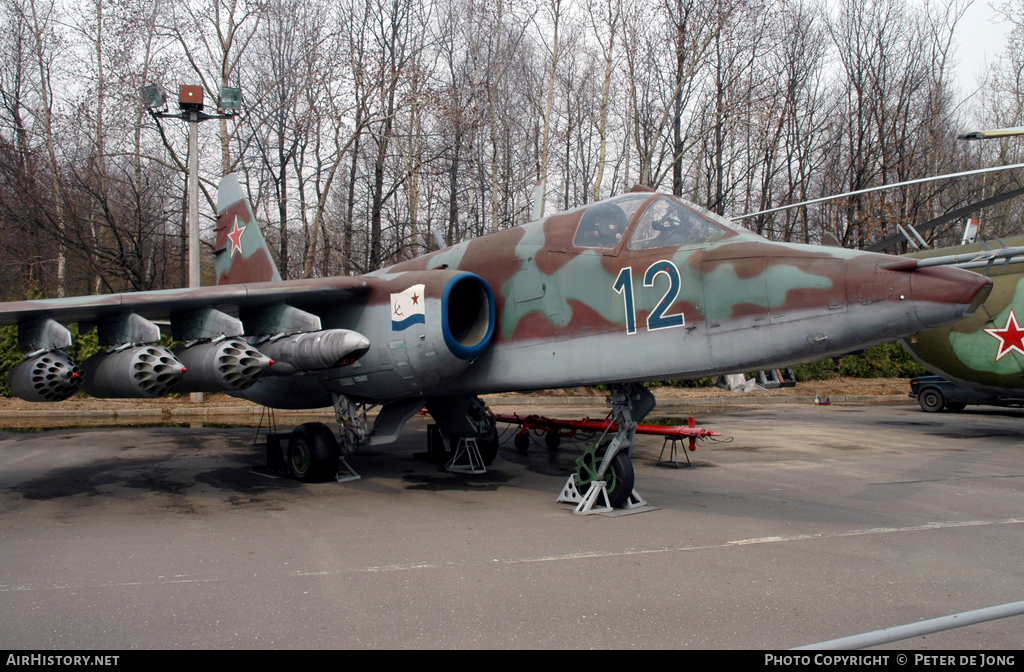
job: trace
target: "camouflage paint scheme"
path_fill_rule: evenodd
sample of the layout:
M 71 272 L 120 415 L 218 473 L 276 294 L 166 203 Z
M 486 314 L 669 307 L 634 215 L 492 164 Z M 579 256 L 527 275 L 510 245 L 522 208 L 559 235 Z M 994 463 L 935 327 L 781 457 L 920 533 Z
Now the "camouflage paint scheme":
M 257 251 L 249 252 L 246 236 L 258 233 L 243 197 L 244 214 L 234 197 L 225 197 L 217 227 L 218 275 L 222 286 L 0 304 L 0 324 L 17 324 L 48 315 L 61 323 L 90 322 L 131 311 L 153 320 L 172 320 L 206 305 L 239 317 L 283 303 L 317 315 L 324 329 L 345 327 L 368 337 L 371 349 L 353 365 L 285 377 L 266 377 L 239 395 L 278 409 L 330 406 L 333 392 L 366 401 L 451 397 L 580 385 L 688 378 L 811 361 L 903 337 L 960 319 L 991 284 L 977 274 L 951 268 L 910 269 L 899 257 L 826 247 L 770 242 L 696 206 L 643 190 L 471 240 L 364 276 L 272 282 L 261 234 Z M 446 293 L 464 278 L 482 278 L 494 296 L 493 337 L 471 356 L 455 352 L 440 325 L 444 318 L 462 309 Z M 717 240 L 633 250 L 626 245 L 647 209 L 664 198 L 707 225 Z M 641 200 L 612 248 L 577 247 L 577 231 L 588 209 L 620 203 L 622 199 Z M 422 284 L 426 319 L 401 331 L 392 330 L 392 295 Z M 241 235 L 235 225 L 240 220 L 246 224 Z
M 218 190 L 217 221 L 215 232 L 215 272 L 218 285 L 236 284 L 264 281 L 280 281 L 281 277 L 272 258 L 239 183 L 237 175 L 233 173 L 224 178 Z M 236 252 L 241 258 L 235 258 Z
M 1024 390 L 1024 352 L 1018 327 L 1024 323 L 1024 260 L 1004 266 L 997 261 L 988 274 L 993 283 L 991 294 L 974 314 L 957 322 L 920 333 L 901 342 L 914 358 L 933 372 L 968 388 L 999 395 L 1020 396 Z M 975 244 L 912 253 L 908 257 L 923 258 L 983 250 L 980 244 Z M 1003 239 L 1007 245 L 1013 247 L 1024 245 L 1024 236 Z M 985 272 L 984 268 L 969 269 L 979 275 Z

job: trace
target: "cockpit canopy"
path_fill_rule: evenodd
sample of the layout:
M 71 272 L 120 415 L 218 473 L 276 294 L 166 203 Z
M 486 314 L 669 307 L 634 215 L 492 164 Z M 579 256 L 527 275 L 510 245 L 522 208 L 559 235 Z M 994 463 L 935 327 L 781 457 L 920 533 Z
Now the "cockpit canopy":
M 707 217 L 667 196 L 662 196 L 654 199 L 643 212 L 628 243 L 628 250 L 642 250 L 663 247 L 674 247 L 715 241 L 727 236 L 730 231 Z M 573 243 L 575 247 L 606 249 L 616 248 L 622 240 L 635 213 L 652 196 L 647 193 L 629 194 L 588 207 L 580 220 Z
M 650 194 L 630 194 L 591 206 L 586 211 L 581 219 L 573 244 L 577 247 L 600 248 L 607 249 L 617 247 L 625 233 L 632 217 L 639 207 L 649 198 Z

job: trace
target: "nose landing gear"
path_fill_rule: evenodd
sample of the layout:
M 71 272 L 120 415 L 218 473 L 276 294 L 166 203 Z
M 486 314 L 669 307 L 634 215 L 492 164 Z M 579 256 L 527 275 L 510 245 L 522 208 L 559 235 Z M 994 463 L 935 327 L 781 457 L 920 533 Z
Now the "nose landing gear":
M 631 383 L 611 386 L 607 404 L 612 410 L 612 419 L 618 429 L 610 441 L 605 441 L 607 429 L 595 445 L 589 448 L 577 462 L 577 470 L 570 477 L 557 501 L 578 504 L 574 513 L 581 514 L 610 512 L 613 508 L 634 508 L 648 504 L 634 489 L 634 473 L 630 457 L 634 445 L 636 425 L 655 407 L 656 399 L 643 385 Z

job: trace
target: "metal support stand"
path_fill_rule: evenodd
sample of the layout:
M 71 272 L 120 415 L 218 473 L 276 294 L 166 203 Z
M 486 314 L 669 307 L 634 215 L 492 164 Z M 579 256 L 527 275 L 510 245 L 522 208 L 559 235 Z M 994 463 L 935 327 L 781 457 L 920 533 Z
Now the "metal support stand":
M 577 504 L 573 512 L 579 515 L 602 514 L 610 514 L 615 515 L 616 510 L 611 507 L 607 491 L 606 481 L 592 481 L 586 493 L 581 494 L 577 486 L 576 474 L 571 474 L 556 501 L 562 503 Z M 634 489 L 619 513 L 626 512 L 644 507 L 648 510 L 657 510 L 653 507 L 649 507 L 648 502 Z M 603 496 L 604 506 L 595 507 Z
M 605 481 L 592 480 L 586 493 L 581 495 L 577 486 L 576 474 L 571 474 L 560 495 L 556 501 L 563 503 L 577 504 L 573 513 L 580 515 L 587 515 L 601 513 L 608 513 L 614 510 L 610 503 Z M 604 506 L 594 507 L 603 496 Z
M 601 513 L 609 513 L 613 511 L 608 495 L 605 481 L 592 481 L 590 487 L 587 492 L 574 510 L 574 514 L 583 515 L 587 515 Z M 604 501 L 604 505 L 594 508 L 601 497 Z
M 577 483 L 575 474 L 571 474 L 562 491 L 555 502 L 564 503 L 577 504 L 583 499 L 576 486 Z
M 260 420 L 255 433 L 252 445 L 254 449 L 257 445 L 260 432 L 264 427 L 264 420 L 267 421 L 265 436 L 266 446 L 266 470 L 275 473 L 287 473 L 287 460 L 286 451 L 282 449 L 273 408 L 263 407 Z M 259 470 L 260 465 L 254 467 Z
M 673 437 L 666 437 L 663 444 L 663 447 L 659 456 L 656 466 L 662 467 L 679 468 L 692 467 L 688 452 L 685 446 L 687 438 Z M 682 465 L 677 458 L 677 448 L 680 441 L 684 441 L 684 448 L 683 452 L 686 459 L 686 464 Z M 667 461 L 662 459 L 664 452 L 671 443 L 670 457 Z
M 361 477 L 347 462 L 343 456 L 339 456 L 339 468 L 335 480 L 339 483 L 357 480 L 361 480 Z
M 475 437 L 459 437 L 458 445 L 451 460 L 445 465 L 445 470 L 455 473 L 474 474 L 482 474 L 487 472 Z M 459 464 L 459 460 L 464 456 L 468 463 Z
M 627 511 L 643 508 L 650 510 L 656 510 L 657 507 L 649 507 L 647 500 L 643 499 L 634 488 L 622 508 Z

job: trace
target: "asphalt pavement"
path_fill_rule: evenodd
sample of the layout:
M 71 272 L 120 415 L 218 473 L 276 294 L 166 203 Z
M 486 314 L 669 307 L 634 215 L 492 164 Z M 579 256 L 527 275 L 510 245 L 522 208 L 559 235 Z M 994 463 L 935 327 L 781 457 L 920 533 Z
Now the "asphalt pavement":
M 361 481 L 309 485 L 252 471 L 263 456 L 249 427 L 124 427 L 0 432 L 0 647 L 21 649 L 284 648 L 785 648 L 1024 599 L 1024 442 L 1021 431 L 1024 411 L 973 407 L 962 413 L 927 414 L 906 403 L 891 405 L 759 405 L 705 412 L 698 423 L 725 434 L 730 441 L 699 446 L 688 469 L 656 468 L 661 439 L 642 437 L 634 455 L 637 489 L 657 510 L 632 515 L 579 517 L 555 500 L 584 444 L 568 441 L 552 453 L 539 440 L 523 455 L 511 446 L 512 431 L 487 475 L 454 475 L 413 455 L 426 447 L 426 419 L 415 418 L 397 445 L 360 451 L 351 461 Z M 1024 617 L 1016 617 L 889 645 L 893 648 L 1021 648 Z M 566 418 L 594 414 L 594 408 L 521 408 Z

